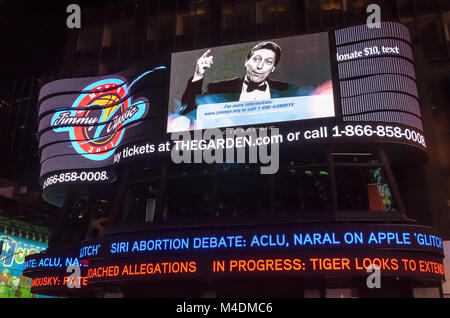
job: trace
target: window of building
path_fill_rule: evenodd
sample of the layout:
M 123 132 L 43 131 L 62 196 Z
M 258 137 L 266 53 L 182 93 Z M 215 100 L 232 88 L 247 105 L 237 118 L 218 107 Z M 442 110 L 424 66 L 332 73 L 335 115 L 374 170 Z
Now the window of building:
M 87 28 L 87 27 L 81 29 L 78 34 L 76 46 L 76 51 L 84 51 L 98 49 L 100 48 L 102 42 L 103 32 L 103 28 L 99 27 L 93 27 Z
M 337 153 L 333 154 L 334 168 L 336 179 L 338 210 L 343 211 L 361 211 L 384 212 L 397 212 L 398 210 L 393 194 L 385 173 L 383 166 L 377 156 L 369 153 L 365 154 L 341 154 Z
M 214 28 L 214 26 L 210 23 L 210 16 L 209 2 L 202 0 L 179 0 L 178 6 L 176 26 L 177 48 L 190 48 L 194 46 L 194 37 L 197 38 L 200 43 L 208 42 L 207 38 Z
M 349 24 L 362 24 L 366 23 L 367 16 L 366 9 L 368 4 L 369 4 L 367 0 L 344 0 L 343 3 L 343 9 L 345 13 L 346 18 L 346 22 Z
M 329 190 L 329 175 L 327 167 L 298 167 L 292 166 L 291 168 L 281 170 L 275 175 L 274 198 L 274 214 L 289 214 L 318 213 L 331 210 L 331 202 Z
M 368 0 L 344 0 L 343 7 L 344 5 L 344 10 L 347 9 L 360 11 L 364 11 L 366 9 Z M 348 8 L 345 8 L 346 7 Z
M 269 183 L 268 176 L 259 174 L 259 171 L 248 169 L 227 173 L 220 173 L 218 176 L 218 205 L 215 214 L 215 218 L 256 217 L 269 214 L 270 207 L 269 192 Z
M 104 26 L 102 42 L 102 47 L 111 47 L 131 43 L 133 36 L 132 26 L 129 22 L 128 24 L 113 24 Z
M 437 0 L 399 0 L 397 3 L 397 9 L 400 20 L 403 24 L 407 25 L 411 31 L 413 43 L 421 44 L 426 58 L 431 61 L 449 58 L 449 38 L 445 10 L 450 9 L 450 5 L 446 5 Z
M 191 222 L 197 219 L 211 218 L 214 214 L 213 180 L 211 175 L 197 175 L 193 176 L 186 176 L 170 178 L 167 179 L 167 190 L 165 194 L 165 201 L 162 218 L 165 221 L 180 221 Z
M 439 7 L 438 0 L 415 0 L 415 4 L 417 17 L 429 15 L 434 15 L 438 13 L 439 13 Z
M 194 223 L 200 220 L 208 222 L 215 220 L 223 221 L 243 219 L 263 220 L 262 216 L 302 218 L 314 218 L 332 214 L 336 206 L 338 214 L 350 212 L 352 216 L 354 212 L 395 213 L 400 212 L 389 180 L 386 173 L 384 163 L 376 153 L 340 153 L 336 152 L 330 157 L 325 151 L 312 147 L 306 152 L 296 153 L 295 149 L 290 151 L 290 161 L 282 154 L 278 172 L 273 175 L 261 175 L 259 164 L 174 164 L 168 161 L 167 168 L 155 163 L 148 167 L 137 167 L 128 173 L 129 190 L 123 204 L 122 222 L 129 224 L 158 221 L 180 223 Z
M 147 3 L 145 9 L 145 14 L 147 17 L 147 24 L 145 32 L 145 40 L 144 45 L 149 43 L 150 41 L 152 46 L 157 37 L 157 17 L 158 7 L 157 3 Z
M 234 20 L 235 18 L 234 11 L 235 13 L 234 2 L 233 0 L 222 0 L 221 2 L 222 6 L 221 13 L 221 27 L 222 31 L 221 39 L 222 37 L 222 42 L 230 42 L 234 40 L 234 29 L 235 25 Z
M 247 40 L 252 39 L 255 35 L 256 14 L 255 13 L 255 4 L 253 0 L 243 0 L 235 3 L 235 20 L 237 32 L 237 40 Z
M 233 16 L 234 10 L 234 1 L 232 0 L 222 0 L 222 29 L 226 30 L 235 28 L 234 27 L 234 14 Z
M 333 153 L 333 159 L 334 163 L 343 163 L 364 164 L 377 164 L 381 165 L 381 162 L 377 155 L 373 153 Z
M 166 16 L 160 16 L 158 26 L 158 30 L 159 38 L 172 38 L 174 34 L 175 28 L 175 20 L 173 16 L 172 15 L 168 15 Z
M 305 0 L 305 12 L 307 29 L 311 31 L 320 29 L 321 27 L 321 4 L 319 1 L 315 0 Z
M 304 152 L 297 153 L 293 150 L 288 153 L 281 154 L 280 166 L 278 173 L 274 175 L 273 198 L 274 203 L 273 212 L 274 215 L 284 215 L 314 217 L 318 215 L 322 215 L 332 209 L 331 195 L 329 187 L 330 182 L 327 161 L 326 152 L 322 150 L 317 150 L 311 147 L 308 152 Z
M 116 58 L 118 50 L 121 57 L 125 57 L 129 56 L 131 50 L 131 46 L 133 42 L 134 34 L 131 23 L 123 24 L 116 23 L 116 24 L 105 25 L 104 28 L 102 42 L 102 50 L 101 57 L 102 61 L 107 61 Z
M 321 0 L 320 2 L 321 14 L 321 18 L 322 26 L 326 28 L 333 28 L 342 25 L 343 17 L 343 8 L 341 0 Z
M 413 0 L 398 0 L 397 3 L 397 10 L 401 21 L 406 20 L 414 19 L 415 15 L 414 8 Z
M 120 222 L 122 224 L 142 224 L 146 222 L 153 222 L 155 219 L 156 205 L 159 192 L 159 180 L 154 180 L 130 185 L 122 206 L 122 214 Z
M 308 289 L 304 290 L 304 298 L 321 298 L 321 290 L 319 289 Z
M 145 8 L 147 17 L 147 24 L 145 32 L 145 36 L 143 46 L 143 54 L 150 54 L 154 52 L 157 38 L 158 31 L 157 26 L 158 21 L 157 14 L 157 6 L 158 5 L 154 4 Z
M 108 209 L 110 202 L 110 197 L 102 197 L 100 198 L 92 198 L 89 207 L 89 211 L 88 215 L 89 221 L 89 226 L 86 233 L 85 239 L 93 238 L 103 236 L 108 218 L 109 218 L 109 209 Z
M 192 2 L 188 0 L 178 0 L 178 7 L 176 21 L 176 37 L 180 36 L 192 34 L 195 32 L 195 18 L 196 12 Z
M 436 43 L 441 41 L 442 37 L 442 35 L 440 31 L 439 23 L 436 22 L 434 18 L 432 19 L 422 19 L 418 21 L 421 37 L 421 41 L 424 45 Z
M 105 75 L 115 73 L 115 66 L 114 62 L 110 63 L 106 63 L 100 62 L 99 65 L 98 71 L 98 75 Z
M 105 24 L 107 25 L 111 25 L 120 23 L 122 20 L 122 11 L 117 9 L 118 8 L 109 8 L 111 9 L 106 9 L 105 16 Z
M 445 37 L 450 51 L 450 11 L 443 13 L 444 27 Z
M 277 19 L 278 31 L 280 35 L 286 35 L 290 34 L 297 29 L 297 32 L 304 32 L 304 10 L 301 3 L 295 0 L 277 0 Z
M 429 287 L 425 288 L 413 288 L 413 292 L 414 298 L 441 298 L 441 296 L 440 289 L 437 287 Z
M 450 1 L 446 0 L 439 0 L 439 5 L 442 11 L 450 11 Z
M 357 289 L 347 288 L 330 288 L 325 290 L 325 297 L 328 298 L 357 298 L 358 296 L 358 291 Z
M 160 1 L 159 4 L 158 27 L 158 37 L 157 46 L 158 50 L 165 50 L 172 49 L 174 44 L 174 40 L 176 28 L 176 15 L 173 14 L 176 10 L 176 1 Z
M 238 1 L 230 0 L 222 0 L 221 3 L 221 43 L 232 42 L 236 40 L 250 40 L 254 38 L 256 29 L 256 8 L 254 0 L 242 0 Z
M 157 18 L 156 17 L 152 17 L 149 19 L 149 23 L 146 30 L 146 41 L 151 41 L 156 40 L 157 36 L 157 32 L 156 25 Z
M 276 25 L 278 8 L 275 0 L 262 0 L 256 2 L 256 17 L 257 31 L 259 36 L 267 36 L 273 34 L 276 30 Z
M 95 49 L 84 51 L 83 56 L 83 63 L 89 66 L 85 69 L 86 74 L 88 74 L 91 76 L 96 75 L 94 74 L 98 71 L 99 53 L 99 48 L 98 48 L 96 49 Z M 88 68 L 90 68 L 90 70 L 87 69 Z
M 320 0 L 320 6 L 322 11 L 332 11 L 341 10 L 342 8 L 342 1 L 340 0 Z
M 448 57 L 447 41 L 446 41 L 442 19 L 441 21 L 437 15 L 432 18 L 421 19 L 417 20 L 418 27 L 423 48 L 425 56 L 428 60 L 434 60 L 446 58 Z
M 219 3 L 207 1 L 203 0 L 196 3 L 196 9 L 197 19 L 196 32 L 195 45 L 198 47 L 202 47 L 206 45 L 214 44 L 219 42 L 220 34 L 219 35 L 220 27 L 220 16 Z
M 100 25 L 104 23 L 105 15 L 103 10 L 95 10 L 93 11 L 89 11 L 87 19 L 87 26 L 91 27 Z
M 275 23 L 277 19 L 277 9 L 278 11 L 277 2 L 274 0 L 260 0 L 256 2 L 256 22 L 259 26 L 259 24 L 268 23 Z
M 119 34 L 118 32 L 114 32 L 114 26 L 110 25 L 105 25 L 104 27 L 102 45 L 103 47 L 107 47 L 112 46 L 112 42 L 114 46 L 119 44 Z

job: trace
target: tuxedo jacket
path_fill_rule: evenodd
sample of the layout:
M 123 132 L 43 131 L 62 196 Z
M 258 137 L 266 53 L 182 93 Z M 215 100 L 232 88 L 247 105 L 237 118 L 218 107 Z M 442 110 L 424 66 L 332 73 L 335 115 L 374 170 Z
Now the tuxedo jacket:
M 203 79 L 192 83 L 192 76 L 188 81 L 186 89 L 181 100 L 181 105 L 180 114 L 185 115 L 190 113 L 196 110 L 198 105 L 202 104 L 230 102 L 239 101 L 244 81 L 244 78 L 236 78 L 228 80 L 210 83 L 207 87 L 206 92 L 202 92 L 203 83 Z M 267 79 L 271 95 L 271 98 L 278 98 L 287 97 L 309 95 L 304 92 L 300 92 L 294 85 L 284 82 Z

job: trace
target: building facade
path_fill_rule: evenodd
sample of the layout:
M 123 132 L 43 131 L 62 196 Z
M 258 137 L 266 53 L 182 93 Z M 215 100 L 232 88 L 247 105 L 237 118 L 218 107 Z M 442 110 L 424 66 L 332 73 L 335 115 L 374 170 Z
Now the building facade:
M 301 146 L 280 147 L 279 169 L 276 174 L 263 175 L 256 164 L 175 164 L 167 154 L 116 166 L 117 181 L 93 186 L 68 185 L 44 190 L 44 199 L 60 208 L 46 254 L 27 258 L 26 274 L 33 278 L 32 291 L 48 295 L 148 297 L 399 297 L 442 296 L 442 240 L 448 237 L 448 133 L 449 39 L 450 9 L 445 1 L 417 1 L 379 1 L 383 21 L 397 21 L 408 27 L 411 33 L 410 43 L 398 32 L 385 37 L 408 45 L 414 57 L 414 75 L 393 69 L 389 75 L 402 75 L 401 87 L 413 80 L 418 89 L 402 93 L 420 104 L 420 112 L 412 116 L 413 111 L 395 111 L 389 125 L 403 124 L 425 134 L 426 144 L 394 143 L 386 140 L 307 143 Z M 131 68 L 140 60 L 149 60 L 158 65 L 169 65 L 171 53 L 309 34 L 328 32 L 339 56 L 340 50 L 359 41 L 345 41 L 344 29 L 366 24 L 368 1 L 297 1 L 281 0 L 259 1 L 223 1 L 144 1 L 98 9 L 82 10 L 82 29 L 68 31 L 66 53 L 59 71 L 45 78 L 41 86 L 57 79 L 109 75 Z M 170 79 L 168 74 L 156 78 L 151 87 L 160 93 L 152 100 L 161 105 L 152 122 L 154 126 L 165 125 Z M 368 74 L 343 75 L 345 61 L 333 65 L 333 80 L 339 84 L 343 96 L 345 82 L 364 79 Z M 369 262 L 381 265 L 382 288 L 368 289 L 366 266 Z M 64 278 L 66 265 L 81 265 L 81 288 L 67 288 Z M 350 125 L 365 122 L 387 123 L 388 119 L 353 119 L 343 106 L 337 115 Z M 16 111 L 17 121 L 23 120 L 15 96 L 9 110 Z M 285 135 L 299 125 L 294 122 L 285 128 Z M 353 102 L 362 108 L 371 101 Z M 11 129 L 15 133 L 20 125 L 15 123 Z M 386 87 L 381 93 L 393 93 Z M 363 90 L 371 83 L 360 84 Z M 380 76 L 389 76 L 380 69 Z

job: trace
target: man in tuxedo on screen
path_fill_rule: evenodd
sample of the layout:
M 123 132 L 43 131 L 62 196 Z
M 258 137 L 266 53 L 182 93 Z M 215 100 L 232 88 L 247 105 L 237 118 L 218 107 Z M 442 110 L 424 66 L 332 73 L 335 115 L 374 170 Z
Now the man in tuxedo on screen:
M 213 56 L 210 55 L 211 49 L 207 50 L 197 61 L 195 73 L 188 81 L 186 89 L 182 97 L 180 114 L 184 115 L 188 114 L 197 109 L 198 99 L 199 96 L 207 97 L 206 102 L 201 102 L 201 104 L 240 101 L 265 100 L 275 98 L 298 96 L 300 95 L 297 88 L 290 84 L 284 82 L 272 80 L 268 78 L 271 73 L 273 73 L 281 58 L 281 49 L 277 43 L 266 41 L 258 44 L 252 48 L 247 57 L 244 65 L 246 73 L 244 77 L 240 77 L 228 80 L 211 83 L 207 85 L 206 92 L 202 92 L 204 74 L 206 70 L 212 67 L 213 63 Z

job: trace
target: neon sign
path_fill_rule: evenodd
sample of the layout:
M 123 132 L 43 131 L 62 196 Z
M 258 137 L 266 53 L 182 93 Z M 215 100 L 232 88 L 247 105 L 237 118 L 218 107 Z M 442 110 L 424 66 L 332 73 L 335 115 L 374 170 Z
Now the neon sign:
M 80 249 L 80 259 L 94 259 L 98 257 L 113 257 L 123 255 L 131 256 L 136 255 L 168 253 L 173 254 L 181 253 L 186 254 L 190 251 L 205 250 L 215 251 L 228 250 L 245 250 L 249 251 L 265 249 L 270 250 L 296 250 L 296 251 L 331 248 L 337 250 L 376 248 L 406 249 L 431 252 L 442 254 L 442 239 L 431 229 L 426 227 L 406 225 L 363 225 L 343 227 L 339 225 L 319 227 L 311 226 L 286 226 L 284 231 L 272 232 L 255 231 L 247 230 L 227 232 L 209 232 L 195 233 L 195 231 L 185 232 L 179 231 L 172 238 L 168 232 L 165 236 L 155 237 L 150 233 L 146 239 L 139 235 L 134 235 L 106 238 L 99 242 L 89 241 Z
M 230 255 L 214 257 L 201 256 L 187 260 L 180 260 L 176 258 L 169 260 L 153 260 L 149 262 L 142 260 L 101 261 L 89 268 L 87 277 L 89 282 L 144 278 L 150 279 L 170 275 L 198 275 L 211 278 L 224 275 L 259 274 L 293 273 L 298 275 L 315 274 L 352 275 L 363 274 L 372 265 L 378 266 L 385 276 L 404 276 L 427 277 L 437 279 L 444 279 L 444 270 L 442 258 L 422 254 L 413 256 L 404 253 L 386 252 L 378 253 L 356 252 L 344 253 L 340 256 L 336 253 L 331 252 L 319 253 L 298 253 L 288 252 L 275 256 L 264 256 L 259 253 L 252 255 L 234 257 Z
M 67 257 L 68 258 L 58 257 L 44 257 L 39 259 L 29 258 L 25 261 L 24 266 L 24 270 L 34 269 L 39 268 L 61 268 L 74 265 L 83 266 L 85 266 L 84 265 L 80 263 L 78 259 L 74 257 L 73 258 Z

